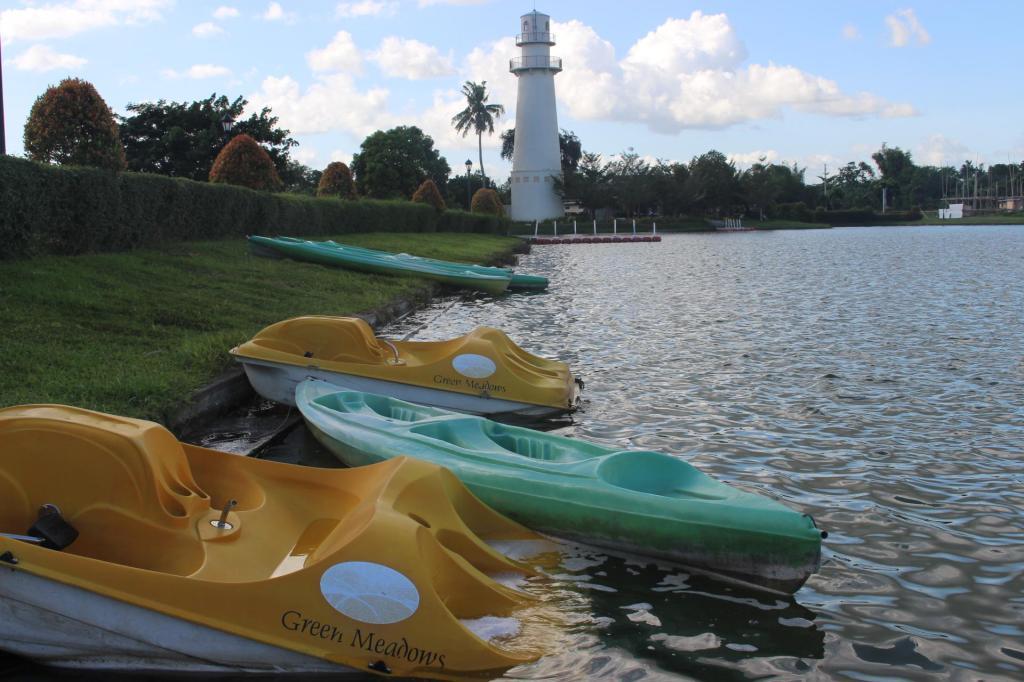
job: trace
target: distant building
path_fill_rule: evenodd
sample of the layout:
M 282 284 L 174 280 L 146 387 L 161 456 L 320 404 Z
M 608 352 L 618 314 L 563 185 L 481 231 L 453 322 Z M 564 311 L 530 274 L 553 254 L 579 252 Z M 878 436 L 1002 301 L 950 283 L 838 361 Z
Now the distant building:
M 949 204 L 949 208 L 943 209 L 938 209 L 938 219 L 960 219 L 964 217 L 964 204 L 962 203 Z
M 511 219 L 519 221 L 544 220 L 564 216 L 562 200 L 555 188 L 555 183 L 561 176 L 561 163 L 554 83 L 554 75 L 562 70 L 561 59 L 550 56 L 550 47 L 555 44 L 554 36 L 550 31 L 550 16 L 534 11 L 521 17 L 520 26 L 522 32 L 516 38 L 516 44 L 521 47 L 521 56 L 510 60 L 510 71 L 518 77 L 516 120 L 512 174 L 510 179 L 512 202 Z

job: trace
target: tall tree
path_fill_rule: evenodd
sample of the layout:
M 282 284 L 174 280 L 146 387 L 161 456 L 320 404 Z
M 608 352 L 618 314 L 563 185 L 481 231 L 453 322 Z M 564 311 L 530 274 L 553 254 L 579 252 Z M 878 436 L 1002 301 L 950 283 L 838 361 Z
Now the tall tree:
M 724 209 L 727 213 L 738 200 L 739 188 L 735 166 L 720 152 L 713 150 L 693 159 L 689 165 L 690 180 L 698 196 L 697 205 L 707 211 L 713 211 L 719 215 Z
M 214 160 L 224 145 L 222 122 L 228 115 L 235 120 L 232 134 L 246 134 L 263 147 L 271 157 L 280 176 L 294 179 L 294 184 L 286 179 L 286 184 L 306 185 L 301 178 L 311 171 L 303 167 L 297 168 L 289 156 L 289 150 L 299 144 L 290 135 L 290 131 L 278 127 L 278 118 L 266 107 L 246 118 L 242 118 L 247 101 L 240 96 L 232 100 L 214 93 L 208 98 L 192 102 L 168 102 L 164 100 L 131 104 L 126 107 L 130 115 L 121 118 L 121 139 L 125 146 L 129 170 L 162 174 L 202 181 L 206 180 Z
M 61 164 L 93 166 L 119 171 L 125 169 L 125 153 L 112 112 L 91 83 L 75 78 L 66 78 L 56 86 L 49 87 L 34 103 L 24 129 L 24 146 L 29 158 L 36 161 Z
M 377 131 L 364 140 L 358 153 L 353 156 L 351 167 L 360 194 L 373 198 L 409 198 L 426 178 L 430 178 L 439 186 L 445 186 L 451 167 L 434 147 L 433 139 L 416 126 L 401 126 L 385 131 Z
M 452 126 L 465 137 L 470 131 L 474 131 L 478 136 L 478 149 L 481 173 L 486 178 L 482 156 L 482 133 L 494 134 L 494 120 L 504 114 L 504 107 L 499 104 L 488 104 L 489 95 L 486 90 L 486 80 L 479 83 L 466 81 L 462 89 L 467 102 L 467 107 L 452 118 Z

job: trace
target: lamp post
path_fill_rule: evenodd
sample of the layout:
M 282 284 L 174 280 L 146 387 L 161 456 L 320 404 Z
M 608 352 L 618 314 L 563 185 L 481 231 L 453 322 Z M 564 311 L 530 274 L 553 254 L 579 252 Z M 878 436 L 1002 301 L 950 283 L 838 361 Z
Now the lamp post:
M 226 144 L 230 138 L 230 135 L 235 123 L 235 120 L 230 112 L 226 112 L 221 121 L 223 143 Z
M 471 210 L 471 169 L 473 165 L 472 161 L 468 158 L 465 163 L 467 178 L 467 211 Z

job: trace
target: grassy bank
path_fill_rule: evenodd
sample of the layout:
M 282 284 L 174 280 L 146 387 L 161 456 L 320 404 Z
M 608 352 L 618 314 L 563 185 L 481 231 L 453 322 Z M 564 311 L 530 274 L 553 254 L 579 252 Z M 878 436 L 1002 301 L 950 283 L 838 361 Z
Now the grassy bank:
M 75 256 L 46 256 L 22 261 L 0 262 L 0 323 L 4 341 L 0 361 L 0 406 L 32 402 L 58 402 L 125 415 L 162 420 L 176 410 L 188 396 L 231 363 L 226 351 L 268 324 L 302 314 L 345 314 L 378 308 L 400 297 L 425 296 L 430 286 L 423 280 L 362 274 L 308 264 L 249 256 L 244 238 L 188 243 L 157 250 Z M 348 234 L 335 237 L 338 241 L 452 260 L 486 262 L 509 252 L 520 240 L 490 235 L 437 233 L 433 234 Z
M 763 230 L 785 230 L 808 229 L 826 229 L 832 227 L 825 223 L 804 222 L 781 219 L 773 219 L 771 220 L 743 221 L 753 227 Z

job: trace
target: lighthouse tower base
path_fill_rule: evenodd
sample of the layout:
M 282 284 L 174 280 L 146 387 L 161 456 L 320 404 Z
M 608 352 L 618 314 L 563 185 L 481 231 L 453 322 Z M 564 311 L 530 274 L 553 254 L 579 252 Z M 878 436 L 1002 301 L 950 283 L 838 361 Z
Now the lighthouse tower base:
M 511 219 L 515 221 L 532 221 L 559 218 L 564 215 L 563 201 L 555 189 L 555 181 L 558 176 L 549 171 L 513 171 L 511 175 L 511 186 L 512 198 Z

